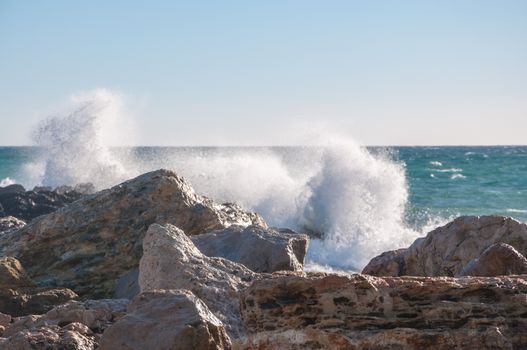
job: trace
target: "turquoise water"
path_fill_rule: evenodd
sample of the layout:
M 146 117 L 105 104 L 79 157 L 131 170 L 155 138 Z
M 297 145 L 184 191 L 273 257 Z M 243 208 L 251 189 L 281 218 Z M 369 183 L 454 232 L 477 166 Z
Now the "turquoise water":
M 419 221 L 426 217 L 434 216 L 444 218 L 460 215 L 472 215 L 495 214 L 510 216 L 523 221 L 527 221 L 527 147 L 507 147 L 390 147 L 390 156 L 394 161 L 403 163 L 408 186 L 409 197 L 406 220 L 410 223 Z M 31 166 L 41 155 L 38 148 L 30 147 L 0 147 L 0 179 L 4 185 L 13 181 L 22 183 L 27 186 L 37 185 L 27 173 L 33 171 Z M 163 166 L 163 161 L 181 154 L 202 156 L 204 152 L 220 154 L 236 153 L 234 148 L 154 148 L 144 147 L 130 150 L 134 157 L 143 160 L 143 171 Z M 281 157 L 292 167 L 302 166 L 303 157 L 293 157 L 297 153 L 302 153 L 306 150 L 291 148 L 280 148 Z

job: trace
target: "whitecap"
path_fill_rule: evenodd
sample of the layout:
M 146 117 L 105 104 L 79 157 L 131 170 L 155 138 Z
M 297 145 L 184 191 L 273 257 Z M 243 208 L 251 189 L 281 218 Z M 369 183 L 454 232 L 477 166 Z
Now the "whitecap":
M 441 162 L 437 161 L 430 161 L 429 164 L 433 166 L 437 166 L 440 167 L 444 165 Z
M 0 180 L 0 187 L 5 187 L 16 183 L 17 182 L 13 179 L 9 177 L 3 178 L 5 179 Z
M 453 174 L 451 177 L 451 179 L 464 179 L 467 177 L 461 174 L 457 173 L 458 174 Z

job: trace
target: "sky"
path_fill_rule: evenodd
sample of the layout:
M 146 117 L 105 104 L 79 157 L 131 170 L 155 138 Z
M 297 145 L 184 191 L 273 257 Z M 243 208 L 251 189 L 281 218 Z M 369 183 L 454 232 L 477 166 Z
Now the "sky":
M 97 89 L 106 89 L 122 96 L 125 110 L 121 124 L 114 127 L 113 133 L 128 133 L 132 124 L 135 131 L 131 145 L 294 145 L 320 130 L 340 133 L 368 145 L 464 145 L 527 144 L 527 1 L 495 0 L 387 1 L 324 0 L 208 1 L 48 1 L 0 0 L 0 145 L 31 145 L 31 131 L 41 119 L 60 112 L 69 97 Z

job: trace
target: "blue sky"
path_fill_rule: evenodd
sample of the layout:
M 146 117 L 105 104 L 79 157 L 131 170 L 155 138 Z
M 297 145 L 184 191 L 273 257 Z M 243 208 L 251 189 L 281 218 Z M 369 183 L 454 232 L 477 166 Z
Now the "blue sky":
M 321 129 L 343 133 L 366 144 L 527 144 L 527 1 L 496 0 L 416 1 L 286 1 L 46 1 L 0 0 L 0 145 L 30 144 L 30 131 L 38 120 L 59 110 L 70 95 L 103 87 L 124 95 L 127 113 L 124 123 L 135 124 L 136 134 L 133 143 L 148 145 L 234 145 L 291 144 L 302 142 L 302 135 Z

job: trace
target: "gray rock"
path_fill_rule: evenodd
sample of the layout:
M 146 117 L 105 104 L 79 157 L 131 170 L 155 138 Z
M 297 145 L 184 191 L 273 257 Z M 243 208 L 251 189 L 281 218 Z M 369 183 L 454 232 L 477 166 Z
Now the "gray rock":
M 114 297 L 119 299 L 123 298 L 124 299 L 131 299 L 140 293 L 140 290 L 138 282 L 139 273 L 139 269 L 135 268 L 127 272 L 122 276 L 119 279 L 116 284 L 115 292 Z
M 229 338 L 221 321 L 212 314 L 205 304 L 190 291 L 182 290 L 157 290 L 140 294 L 134 298 L 128 307 L 128 314 L 122 318 L 113 325 L 106 329 L 101 339 L 99 350 L 141 350 L 145 349 L 168 350 L 184 350 L 188 349 L 197 350 L 230 349 L 231 343 Z
M 282 233 L 273 229 L 267 229 L 255 226 L 244 227 L 238 226 L 231 226 L 231 227 L 192 237 L 192 241 L 201 252 L 208 256 L 221 257 L 244 265 L 255 272 L 265 272 L 270 273 L 281 270 L 302 271 L 305 256 L 307 251 L 308 239 L 307 235 L 295 233 Z
M 240 317 L 239 292 L 247 286 L 249 282 L 256 278 L 256 274 L 244 266 L 222 258 L 208 257 L 201 253 L 183 231 L 170 224 L 165 225 L 153 224 L 148 230 L 143 243 L 144 252 L 140 262 L 139 275 L 139 285 L 142 293 L 160 289 L 186 289 L 191 291 L 206 304 L 211 311 L 224 323 L 230 336 L 236 338 L 243 334 L 243 325 Z
M 465 266 L 460 274 L 462 276 L 491 276 L 514 275 L 527 274 L 527 259 L 510 245 L 503 243 L 495 243 L 486 249 L 479 258 L 472 260 Z
M 0 187 L 0 195 L 5 194 L 23 193 L 26 192 L 25 188 L 21 185 L 17 184 L 13 184 L 4 187 Z

